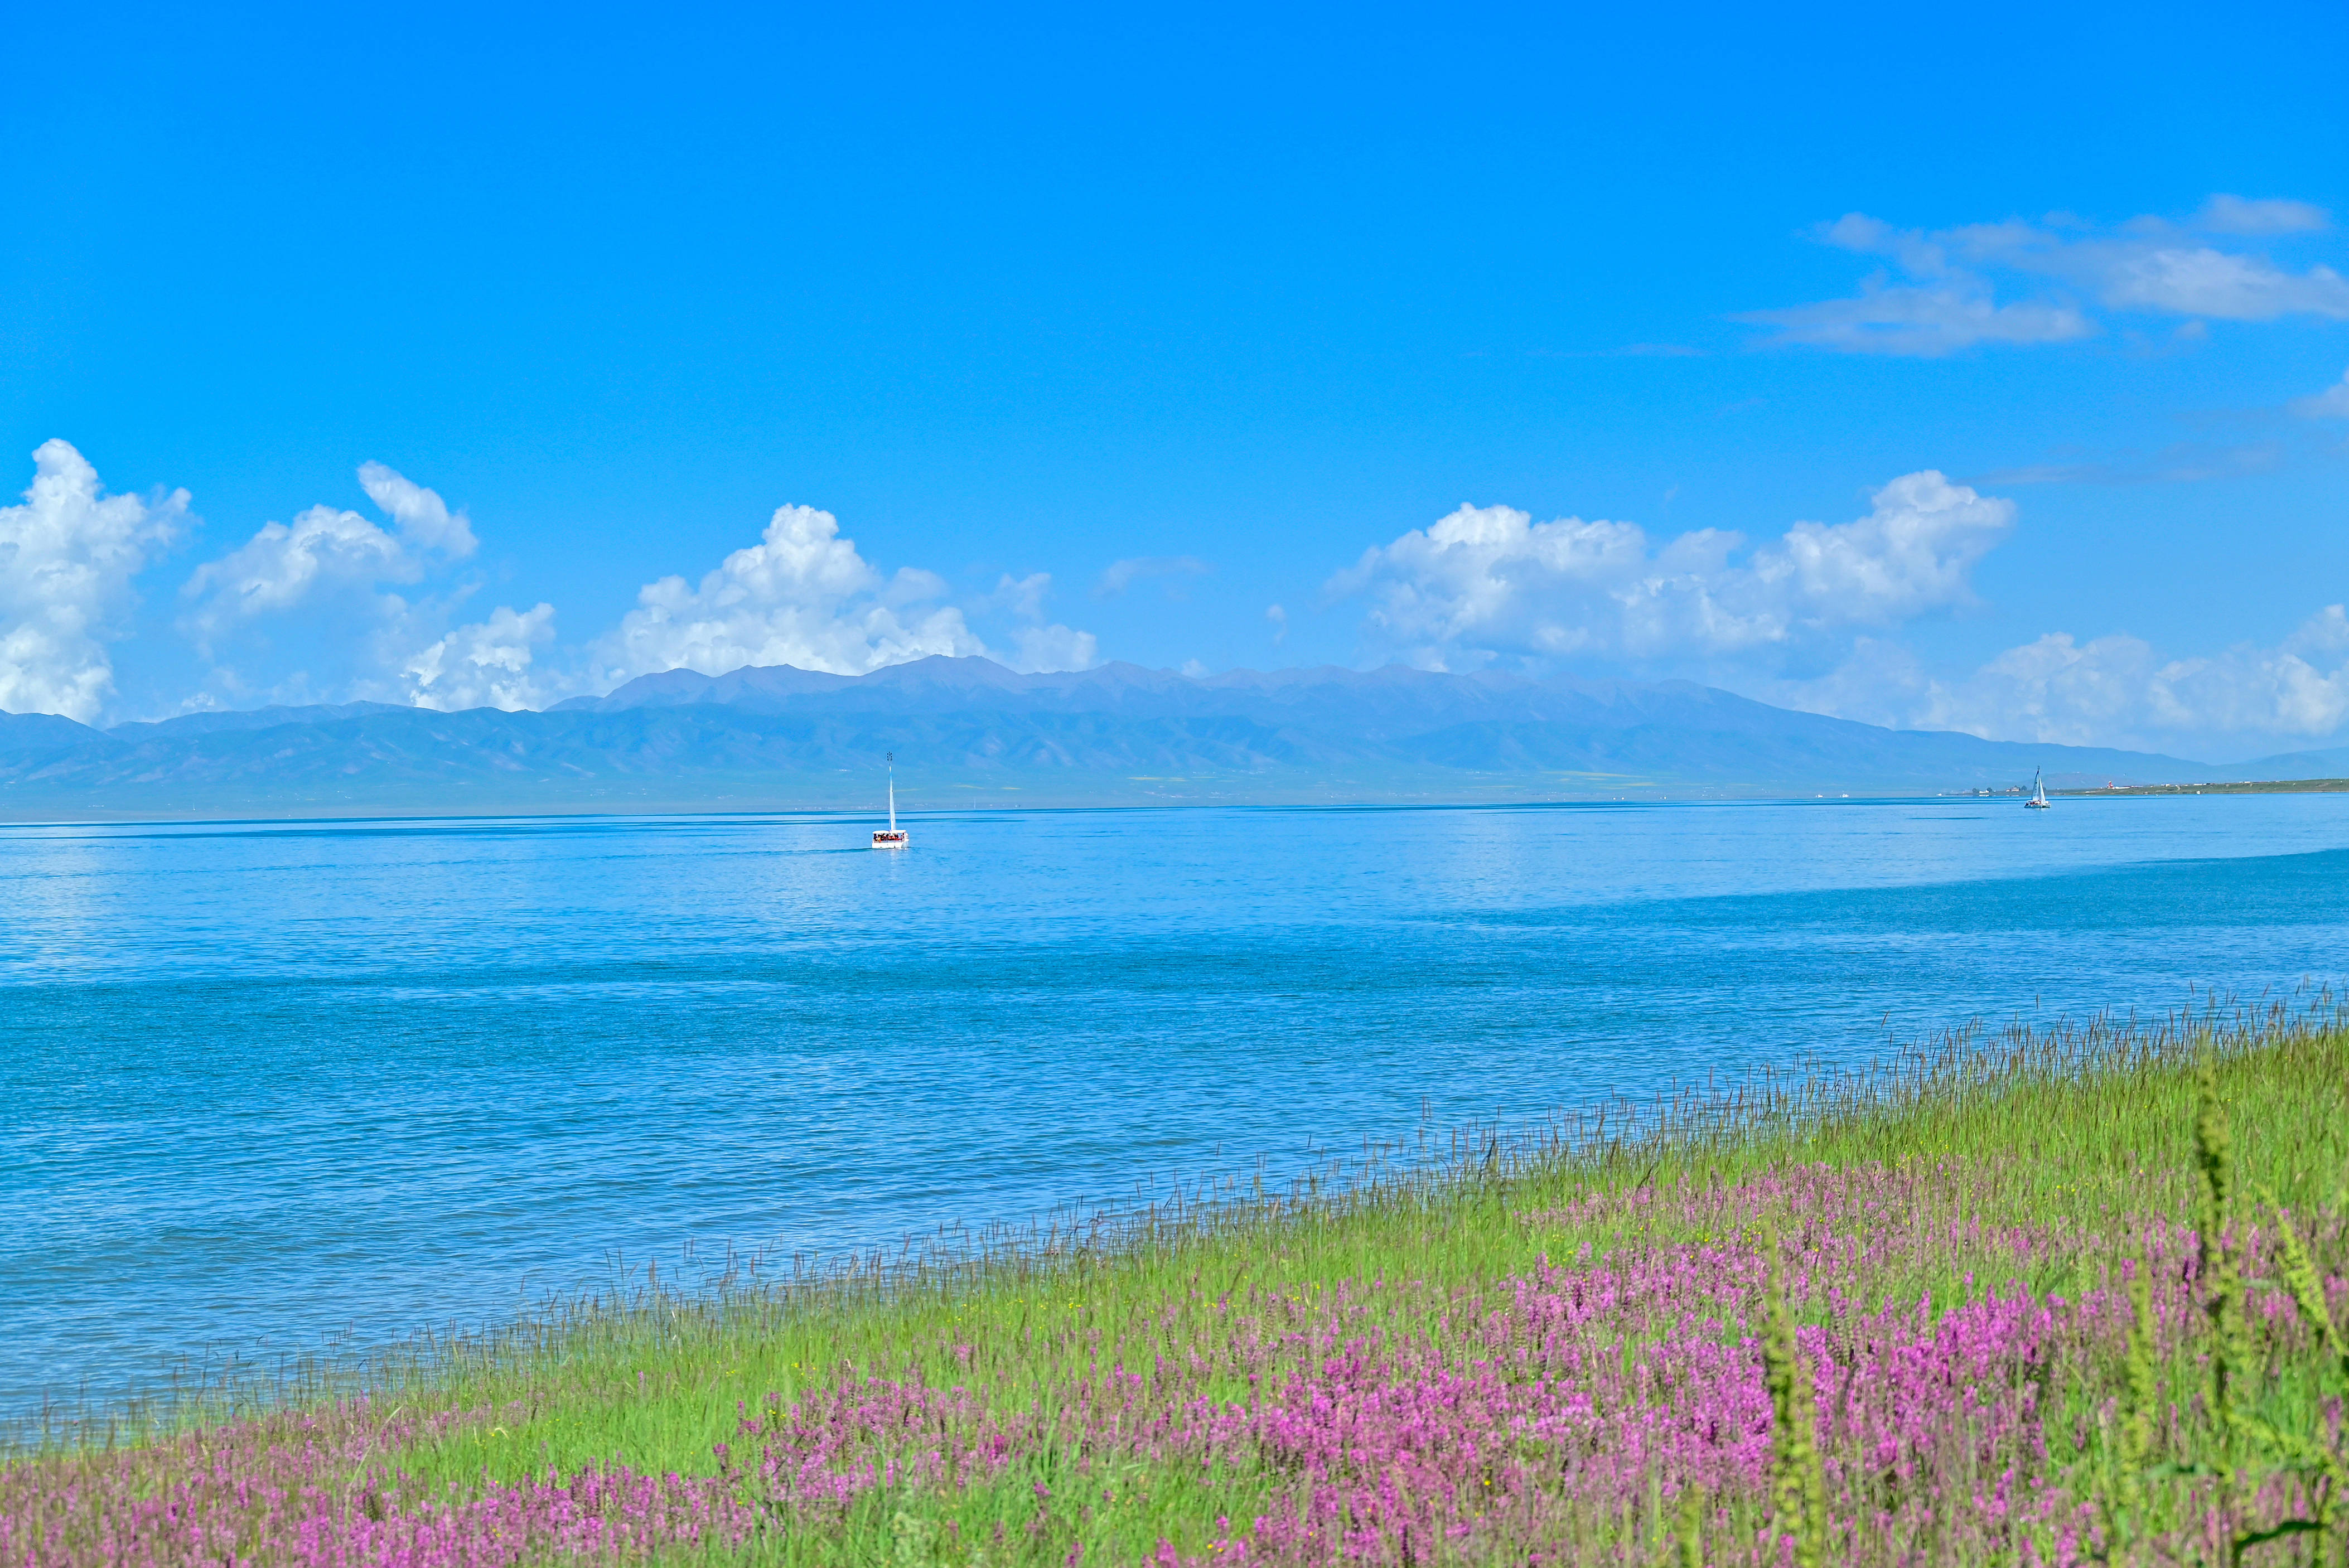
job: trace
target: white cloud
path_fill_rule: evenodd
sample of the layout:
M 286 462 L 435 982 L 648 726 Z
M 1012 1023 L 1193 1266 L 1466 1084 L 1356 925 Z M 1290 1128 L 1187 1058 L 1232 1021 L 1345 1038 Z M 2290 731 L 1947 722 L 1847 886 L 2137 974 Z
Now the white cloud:
M 2349 418 L 2349 372 L 2344 372 L 2341 380 L 2319 394 L 2295 400 L 2289 405 L 2292 412 L 2303 418 Z
M 2031 345 L 2066 342 L 2095 335 L 2099 327 L 2074 305 L 2059 303 L 1996 304 L 1986 283 L 1967 277 L 1928 287 L 1887 284 L 1873 279 L 1858 296 L 1775 311 L 1750 313 L 1740 319 L 1779 328 L 1775 341 L 1857 352 L 1936 357 L 1976 344 Z
M 363 488 L 396 524 L 389 531 L 355 512 L 317 504 L 298 514 L 292 524 L 268 521 L 242 547 L 198 568 L 181 590 L 189 605 L 181 624 L 209 656 L 216 642 L 240 623 L 290 611 L 339 591 L 370 594 L 378 584 L 417 583 L 433 565 L 471 555 L 477 544 L 463 513 L 450 514 L 440 496 L 378 463 L 367 462 L 357 470 Z M 396 596 L 379 603 L 385 610 L 399 603 Z
M 512 710 L 542 707 L 552 694 L 533 677 L 533 647 L 554 639 L 554 606 L 543 602 L 525 614 L 500 605 L 486 622 L 459 626 L 410 657 L 400 672 L 412 685 L 408 696 L 414 706 L 448 711 L 483 707 Z
M 1087 670 L 1098 662 L 1098 642 L 1095 634 L 1057 624 L 1019 628 L 1012 634 L 1013 651 L 1009 666 L 1023 673 L 1039 673 Z
M 1007 661 L 1009 666 L 1025 674 L 1089 669 L 1097 662 L 1098 641 L 1094 634 L 1059 624 L 1044 624 L 1052 577 L 1047 573 L 1036 573 L 1019 580 L 1003 573 L 994 593 L 979 601 L 976 607 L 1007 609 L 1020 624 L 1011 632 L 1012 650 Z
M 1288 617 L 1284 606 L 1277 603 L 1268 606 L 1265 614 L 1267 621 L 1274 627 L 1273 639 L 1277 645 L 1285 642 L 1288 628 Z
M 393 536 L 357 513 L 319 505 L 297 514 L 292 525 L 269 521 L 240 549 L 198 567 L 181 590 L 191 607 L 182 624 L 209 655 L 214 639 L 237 623 L 295 608 L 324 590 L 341 585 L 369 587 L 381 581 L 408 582 L 419 575 L 419 567 Z
M 372 460 L 357 470 L 361 488 L 388 520 L 388 527 L 332 505 L 312 506 L 288 523 L 268 521 L 239 548 L 198 568 L 183 585 L 180 627 L 212 665 L 202 697 L 209 702 L 387 700 L 439 707 L 531 706 L 557 692 L 532 665 L 533 645 L 552 640 L 554 611 L 543 603 L 526 614 L 501 605 L 484 621 L 452 628 L 450 621 L 476 587 L 447 574 L 479 548 L 469 520 L 435 492 Z M 429 587 L 419 599 L 389 589 L 420 583 Z
M 2146 246 L 2126 241 L 2099 245 L 2075 247 L 2051 273 L 2079 276 L 2097 289 L 2106 304 L 2118 309 L 2245 321 L 2270 321 L 2292 315 L 2314 315 L 2334 319 L 2349 318 L 2349 281 L 2322 264 L 2296 275 L 2259 258 L 2223 253 L 2209 247 Z
M 2207 232 L 2251 235 L 2265 235 L 2320 232 L 2329 227 L 2329 216 L 2323 209 L 2298 201 L 2272 199 L 2250 200 L 2224 193 L 2211 195 L 2192 221 L 2190 226 Z
M 1874 493 L 1871 513 L 1847 524 L 1797 523 L 1779 540 L 1746 552 L 1742 535 L 1711 529 L 1684 534 L 1657 549 L 1638 524 L 1568 518 L 1539 524 L 1516 508 L 1464 506 L 1427 529 L 1411 531 L 1330 580 L 1332 596 L 1369 595 L 1365 636 L 1374 649 L 1430 668 L 1475 667 L 1507 659 L 1539 666 L 1569 658 L 1656 663 L 1724 656 L 1770 659 L 1841 628 L 1885 625 L 1971 602 L 1970 570 L 2012 525 L 2013 508 L 1928 470 L 1899 478 Z
M 1050 573 L 1036 573 L 1017 580 L 1008 573 L 1001 574 L 996 591 L 980 602 L 982 607 L 1000 607 L 1025 621 L 1040 621 L 1052 581 Z
M 437 551 L 451 559 L 462 559 L 472 554 L 478 545 L 464 512 L 451 514 L 438 493 L 415 484 L 384 464 L 369 461 L 362 464 L 357 472 L 364 490 L 379 509 L 396 521 L 404 538 L 419 548 Z
M 1740 319 L 1777 329 L 1774 342 L 1857 351 L 1936 356 L 1978 344 L 2031 345 L 2077 340 L 2103 330 L 2085 301 L 2115 313 L 2265 322 L 2300 315 L 2349 320 L 2349 280 L 2322 263 L 2296 273 L 2260 254 L 2228 245 L 2230 239 L 2311 233 L 2327 227 L 2324 212 L 2305 203 L 2218 196 L 2182 225 L 2149 217 L 2104 230 L 2060 213 L 2036 224 L 2016 220 L 1937 231 L 1902 230 L 1857 212 L 1818 228 L 1816 238 L 1837 248 L 1889 259 L 1906 280 L 1896 283 L 1884 273 L 1866 281 L 1856 296 L 1746 315 Z M 2029 297 L 2001 304 L 1994 278 L 2024 288 Z
M 258 528 L 234 548 L 196 567 L 181 585 L 177 626 L 202 655 L 195 687 L 154 686 L 138 697 L 150 712 L 374 698 L 441 709 L 534 707 L 574 692 L 682 665 L 711 673 L 774 663 L 853 675 L 930 655 L 988 655 L 965 611 L 995 616 L 1002 661 L 1024 672 L 1085 670 L 1100 661 L 1096 635 L 1050 619 L 1050 573 L 1003 574 L 995 592 L 956 605 L 943 576 L 910 566 L 885 577 L 860 555 L 831 514 L 802 506 L 778 509 L 758 543 L 730 554 L 695 586 L 675 576 L 645 585 L 634 608 L 599 642 L 555 658 L 555 608 L 500 606 L 461 620 L 481 583 L 460 568 L 481 548 L 469 519 L 433 490 L 378 462 L 359 467 L 357 480 L 382 519 L 322 504 Z M 94 719 L 106 706 L 115 680 L 107 644 L 128 635 L 132 579 L 187 516 L 186 491 L 150 500 L 105 494 L 95 472 L 68 444 L 53 440 L 36 453 L 36 477 L 24 505 L 0 509 L 0 708 L 43 709 Z M 1205 566 L 1180 561 L 1138 565 L 1179 572 Z
M 668 576 L 640 589 L 637 605 L 595 650 L 597 679 L 606 683 L 682 666 L 715 676 L 746 665 L 785 665 L 852 676 L 931 655 L 968 655 L 986 652 L 957 608 L 922 606 L 943 593 L 945 584 L 932 573 L 907 570 L 885 581 L 840 533 L 833 513 L 789 504 L 775 511 L 760 543 L 735 552 L 692 587 L 680 576 Z
M 87 722 L 95 718 L 114 687 L 108 644 L 129 634 L 125 619 L 133 603 L 131 581 L 153 552 L 173 539 L 187 518 L 190 497 L 184 489 L 145 500 L 132 495 L 107 495 L 94 468 L 68 442 L 51 438 L 33 452 L 36 474 L 21 504 L 0 508 L 0 710 L 59 714 Z
M 2245 643 L 2204 658 L 2166 659 L 2146 640 L 2120 633 L 2081 642 L 2069 633 L 2051 633 L 2002 653 L 1968 676 L 1945 681 L 1928 675 L 1905 649 L 1863 640 L 1841 667 L 1816 681 L 1779 683 L 1754 695 L 1809 710 L 1902 727 L 1958 730 L 1999 739 L 2117 747 L 2197 755 L 2254 748 L 2271 750 L 2322 741 L 2337 735 L 2349 713 L 2349 617 L 2338 604 L 2326 607 L 2272 648 Z
M 852 675 L 930 655 L 984 655 L 988 651 L 938 574 L 909 566 L 885 577 L 863 558 L 830 513 L 795 505 L 777 509 L 758 543 L 733 552 L 695 585 L 676 575 L 645 585 L 619 624 L 585 651 L 547 666 L 556 615 L 552 606 L 495 608 L 484 620 L 452 624 L 477 584 L 446 574 L 479 548 L 469 520 L 433 491 L 378 463 L 366 464 L 358 479 L 387 523 L 323 505 L 264 527 L 235 551 L 198 569 L 185 585 L 181 627 L 213 662 L 206 695 L 231 703 L 379 698 L 439 708 L 535 707 L 579 689 L 605 689 L 634 676 L 684 666 L 716 675 L 749 665 L 785 664 Z M 1012 622 L 1005 660 L 1022 670 L 1084 669 L 1098 660 L 1094 634 L 1046 620 L 1049 573 L 1003 580 L 971 607 L 1003 614 Z M 411 598 L 389 589 L 420 582 L 427 591 Z

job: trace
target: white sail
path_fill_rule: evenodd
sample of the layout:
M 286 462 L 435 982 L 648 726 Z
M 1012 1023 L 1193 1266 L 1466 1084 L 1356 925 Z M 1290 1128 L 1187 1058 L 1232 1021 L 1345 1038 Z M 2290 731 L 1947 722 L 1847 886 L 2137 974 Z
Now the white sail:
M 888 828 L 885 830 L 875 830 L 872 837 L 872 847 L 875 849 L 901 849 L 906 847 L 908 836 L 897 828 L 895 809 L 894 784 L 894 753 L 886 754 L 888 768 Z

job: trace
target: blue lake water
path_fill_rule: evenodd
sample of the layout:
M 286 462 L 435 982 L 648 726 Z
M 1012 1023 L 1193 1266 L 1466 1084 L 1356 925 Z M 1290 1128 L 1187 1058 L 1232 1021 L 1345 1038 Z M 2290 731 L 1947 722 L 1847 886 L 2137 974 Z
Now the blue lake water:
M 0 827 L 0 1417 L 150 1380 L 203 1346 L 286 1350 L 500 1318 L 526 1298 L 608 1279 L 612 1259 L 675 1263 L 682 1249 L 827 1249 L 1127 1194 L 1147 1176 L 1301 1165 L 1309 1150 L 1475 1119 L 1517 1121 L 1614 1092 L 1810 1054 L 1866 1055 L 1885 1038 L 1986 1018 L 2180 1006 L 2193 985 L 2251 995 L 2349 969 L 2349 796 L 2066 800 L 2041 814 L 2007 800 L 1402 810 L 1196 810 L 914 815 L 905 854 L 860 848 L 870 823 L 829 816 Z

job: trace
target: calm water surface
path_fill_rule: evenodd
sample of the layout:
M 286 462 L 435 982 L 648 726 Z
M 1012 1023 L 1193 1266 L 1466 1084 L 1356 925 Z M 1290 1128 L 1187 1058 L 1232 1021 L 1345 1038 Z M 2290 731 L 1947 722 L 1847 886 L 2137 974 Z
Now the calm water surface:
M 2192 984 L 2251 994 L 2349 969 L 2349 796 L 2069 800 L 2035 814 L 2009 800 L 1435 810 L 1211 810 L 913 816 L 904 855 L 861 849 L 868 822 L 796 817 L 0 827 L 0 1416 L 145 1380 L 204 1346 L 289 1348 L 500 1317 L 526 1297 L 609 1278 L 610 1259 L 676 1261 L 682 1247 L 827 1249 L 1129 1193 L 1146 1176 L 1300 1163 L 1309 1150 L 1414 1129 L 1424 1100 L 1440 1122 L 1524 1118 L 1614 1091 L 1815 1052 L 1866 1054 L 1884 1037 L 1988 1016 L 2176 1006 Z

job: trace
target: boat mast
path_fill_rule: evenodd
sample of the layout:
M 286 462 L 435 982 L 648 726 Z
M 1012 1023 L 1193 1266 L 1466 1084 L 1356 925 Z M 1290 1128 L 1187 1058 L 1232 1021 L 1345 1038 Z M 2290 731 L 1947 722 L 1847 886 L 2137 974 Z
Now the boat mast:
M 885 754 L 888 766 L 888 793 L 889 831 L 894 834 L 896 830 L 894 800 L 894 752 Z

